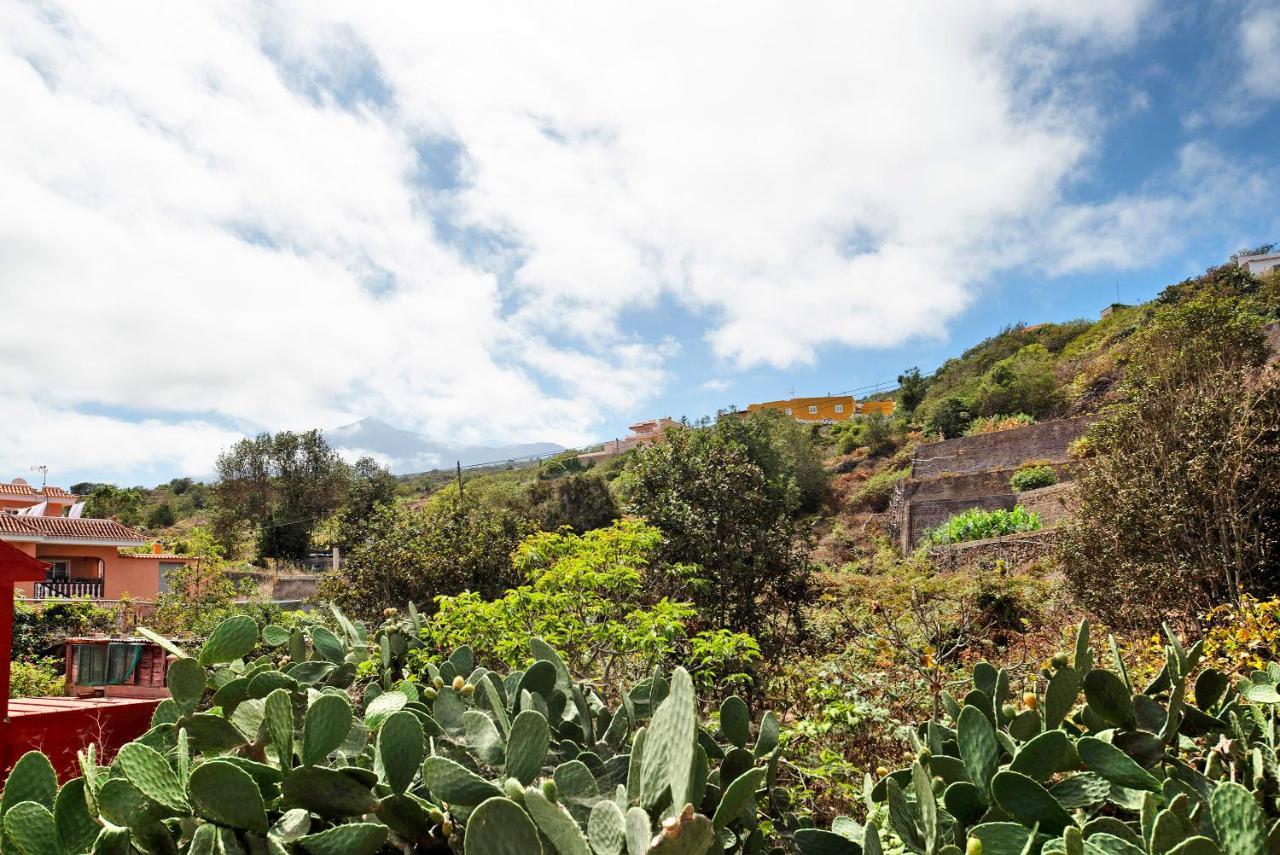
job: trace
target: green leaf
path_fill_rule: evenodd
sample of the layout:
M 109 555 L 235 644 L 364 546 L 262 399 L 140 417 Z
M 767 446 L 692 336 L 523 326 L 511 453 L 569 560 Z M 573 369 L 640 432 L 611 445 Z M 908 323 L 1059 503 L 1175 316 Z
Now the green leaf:
M 672 805 L 682 805 L 687 801 L 696 740 L 697 715 L 695 698 L 691 678 L 683 668 L 677 668 L 673 675 L 669 695 L 661 704 L 653 716 L 647 732 L 641 792 L 641 805 L 650 808 L 660 803 L 664 790 L 669 788 Z
M 336 826 L 327 830 L 298 839 L 296 845 L 312 855 L 373 855 L 381 849 L 387 837 L 387 827 L 377 823 L 350 823 Z
M 402 795 L 412 782 L 425 754 L 425 738 L 423 728 L 417 717 L 410 712 L 402 710 L 391 715 L 384 722 L 378 736 L 378 751 L 388 784 L 394 793 Z
M 177 657 L 179 660 L 188 658 L 189 654 L 176 645 L 167 638 L 143 626 L 138 626 L 135 630 L 138 634 L 146 638 L 159 646 L 167 652 Z
M 91 847 L 101 827 L 96 818 L 90 812 L 86 797 L 86 786 L 84 778 L 74 778 L 62 786 L 57 795 L 53 812 L 60 846 L 63 851 L 69 855 L 87 852 Z
M 167 686 L 174 701 L 181 709 L 184 714 L 191 714 L 197 707 L 204 693 L 206 684 L 206 672 L 199 662 L 193 659 L 178 659 L 168 666 L 166 677 Z
M 53 815 L 44 805 L 33 801 L 25 801 L 15 804 L 5 812 L 3 820 L 4 830 L 7 840 L 14 844 L 20 855 L 61 855 L 56 827 Z
M 1073 668 L 1063 668 L 1056 671 L 1049 680 L 1045 695 L 1045 730 L 1052 730 L 1058 728 L 1074 706 L 1080 690 L 1080 678 Z
M 274 624 L 269 624 L 262 628 L 262 640 L 264 644 L 273 647 L 281 646 L 287 643 L 290 635 L 289 631 L 284 628 Z
M 725 699 L 720 708 L 720 724 L 721 730 L 730 743 L 740 748 L 745 747 L 750 737 L 750 721 L 749 712 L 745 701 L 736 695 L 732 695 Z
M 302 757 L 304 765 L 317 765 L 341 745 L 351 727 L 353 720 L 353 711 L 345 696 L 336 694 L 325 694 L 316 699 L 307 709 L 304 721 Z
M 501 792 L 495 785 L 454 761 L 442 756 L 430 756 L 424 761 L 422 772 L 423 780 L 429 790 L 436 799 L 464 806 L 476 805 L 493 796 L 501 796 Z
M 528 787 L 539 774 L 543 766 L 550 740 L 549 724 L 542 714 L 533 710 L 524 710 L 512 721 L 505 752 L 506 762 L 505 771 L 508 776 L 516 778 L 522 784 Z
M 736 778 L 725 788 L 719 804 L 716 809 L 713 819 L 713 825 L 717 831 L 722 829 L 740 816 L 746 809 L 754 804 L 757 791 L 763 782 L 767 770 L 763 767 L 754 767 Z
M 541 855 L 543 850 L 536 826 L 522 808 L 514 802 L 502 797 L 493 797 L 481 803 L 471 815 L 465 828 L 464 855 Z
M 971 780 L 984 794 L 989 792 L 991 778 L 998 767 L 1000 752 L 991 721 L 976 707 L 967 705 L 962 709 L 957 725 L 957 738 L 961 755 Z
M 325 628 L 320 626 L 313 626 L 310 630 L 310 636 L 315 652 L 324 659 L 335 664 L 342 664 L 345 660 L 345 650 L 342 644 L 335 635 Z
M 285 772 L 293 766 L 294 732 L 293 711 L 290 694 L 286 689 L 278 688 L 267 695 L 264 702 L 264 721 L 271 744 L 275 748 L 279 765 Z
M 56 775 L 48 758 L 39 751 L 31 751 L 22 755 L 9 773 L 0 800 L 0 816 L 4 815 L 14 806 L 22 802 L 31 801 L 43 806 L 47 809 L 53 808 L 58 786 Z
M 1087 674 L 1084 681 L 1085 696 L 1089 705 L 1097 715 L 1110 725 L 1127 730 L 1131 730 L 1137 727 L 1131 693 L 1124 682 L 1114 673 L 1096 668 Z
M 1043 782 L 1055 774 L 1076 769 L 1080 764 L 1080 757 L 1068 736 L 1060 730 L 1048 730 L 1023 745 L 1010 764 L 1009 769 L 1026 775 L 1037 781 Z
M 1071 816 L 1054 797 L 1032 778 L 1017 772 L 1004 771 L 997 774 L 992 780 L 991 791 L 996 803 L 1007 813 L 1026 825 L 1037 825 L 1052 836 L 1058 834 L 1072 822 Z
M 540 787 L 530 787 L 525 789 L 525 808 L 542 834 L 550 841 L 560 855 L 592 855 L 589 844 L 577 823 L 563 806 L 548 799 Z
M 780 735 L 780 724 L 775 714 L 771 711 L 767 711 L 762 718 L 756 743 L 753 753 L 759 759 L 772 753 L 778 746 Z
M 1111 792 L 1111 784 L 1099 775 L 1089 772 L 1069 776 L 1053 784 L 1049 790 L 1050 794 L 1067 810 L 1091 807 L 1105 801 Z
M 258 629 L 253 619 L 245 615 L 236 615 L 219 623 L 201 649 L 198 659 L 202 665 L 208 665 L 233 661 L 242 658 L 252 651 L 258 640 Z
M 191 800 L 198 814 L 219 824 L 265 834 L 268 826 L 265 808 L 259 789 L 252 776 L 234 764 L 221 760 L 210 760 L 196 767 L 191 773 L 188 784 Z
M 285 808 L 304 808 L 326 817 L 351 817 L 373 812 L 378 808 L 378 801 L 368 787 L 353 777 L 338 770 L 325 767 L 303 766 L 291 771 L 283 782 L 282 791 Z
M 1095 737 L 1085 736 L 1076 741 L 1076 748 L 1085 766 L 1114 784 L 1129 788 L 1159 792 L 1161 788 L 1160 782 L 1118 748 Z
M 588 822 L 588 837 L 591 848 L 595 855 L 620 855 L 626 843 L 626 821 L 621 807 L 614 801 L 603 799 L 593 807 Z
M 116 758 L 117 763 L 130 783 L 144 795 L 161 805 L 179 813 L 187 812 L 190 806 L 183 786 L 176 773 L 164 756 L 157 751 L 139 742 L 130 742 L 121 747 Z
M 793 836 L 794 841 L 801 855 L 862 855 L 862 848 L 856 843 L 847 839 L 843 836 L 829 831 L 814 828 L 798 829 Z
M 1267 846 L 1267 832 L 1265 818 L 1261 808 L 1250 791 L 1240 784 L 1228 781 L 1220 784 L 1214 791 L 1210 804 L 1212 818 L 1224 855 L 1253 855 L 1264 852 Z
M 467 744 L 476 758 L 486 765 L 499 766 L 504 763 L 505 744 L 492 718 L 478 710 L 471 709 L 464 712 L 462 718 Z

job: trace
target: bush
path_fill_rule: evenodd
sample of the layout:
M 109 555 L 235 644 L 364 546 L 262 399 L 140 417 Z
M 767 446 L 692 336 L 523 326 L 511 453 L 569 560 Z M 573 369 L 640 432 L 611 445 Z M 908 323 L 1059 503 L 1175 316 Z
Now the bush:
M 900 469 L 883 471 L 868 478 L 850 500 L 850 504 L 858 508 L 862 508 L 876 512 L 882 512 L 887 509 L 895 487 L 897 483 L 910 475 L 910 467 L 905 467 Z
M 702 632 L 691 637 L 687 627 L 698 622 L 693 605 L 661 595 L 684 585 L 677 571 L 659 566 L 662 532 L 651 526 L 631 519 L 581 535 L 566 532 L 539 533 L 528 538 L 517 548 L 513 560 L 522 584 L 489 601 L 474 593 L 439 597 L 436 613 L 423 624 L 421 635 L 437 651 L 468 643 L 483 662 L 515 668 L 524 664 L 530 634 L 541 637 L 566 654 L 588 677 L 611 684 L 638 680 L 678 651 L 696 653 L 695 679 L 709 688 L 745 678 L 745 670 L 760 654 L 751 636 Z
M 1018 413 L 1010 415 L 983 416 L 973 420 L 965 431 L 965 436 L 974 436 L 1012 429 L 1037 423 L 1034 418 L 1024 413 Z
M 38 752 L 27 753 L 12 768 L 0 808 L 7 852 L 124 852 L 137 847 L 149 852 L 376 853 L 382 851 L 460 853 L 618 852 L 627 837 L 656 853 L 740 853 L 779 843 L 780 819 L 761 822 L 778 772 L 779 719 L 769 712 L 754 723 L 745 702 L 733 697 L 722 705 L 719 728 L 703 727 L 693 680 L 683 668 L 655 671 L 633 687 L 607 687 L 622 703 L 613 705 L 596 688 L 573 677 L 564 659 L 540 638 L 529 639 L 530 667 L 509 673 L 490 672 L 465 645 L 445 657 L 420 661 L 421 670 L 405 678 L 402 653 L 419 646 L 420 616 L 391 616 L 374 630 L 335 611 L 336 633 L 318 626 L 259 630 L 251 619 L 238 615 L 219 625 L 195 656 L 155 635 L 176 658 L 167 672 L 171 697 L 158 704 L 150 730 L 109 757 L 99 757 L 91 746 L 80 754 L 82 775 L 59 787 L 52 764 Z
M 65 694 L 65 680 L 58 667 L 58 661 L 50 658 L 24 658 L 11 661 L 10 686 L 10 698 L 61 696 Z
M 1058 475 L 1051 465 L 1032 465 L 1020 468 L 1010 477 L 1010 487 L 1015 492 L 1021 492 L 1051 486 L 1058 483 Z
M 926 421 L 926 429 L 929 433 L 938 435 L 945 439 L 953 439 L 964 435 L 973 420 L 972 412 L 973 408 L 969 403 L 959 397 L 952 397 L 944 400 L 936 407 Z
M 119 629 L 116 611 L 98 606 L 87 600 L 46 600 L 38 604 L 15 603 L 15 615 L 12 651 L 13 657 L 35 660 L 44 657 L 61 655 L 65 638 L 100 632 L 113 632 Z
M 1268 836 L 1277 816 L 1271 775 L 1239 776 L 1235 758 L 1258 757 L 1262 769 L 1277 759 L 1271 735 L 1280 668 L 1275 665 L 1238 684 L 1212 668 L 1198 675 L 1202 645 L 1186 648 L 1171 633 L 1163 654 L 1166 669 L 1145 690 L 1131 684 L 1122 662 L 1116 672 L 1094 666 L 1103 659 L 1090 645 L 1088 624 L 1081 624 L 1073 656 L 1061 652 L 1017 693 L 1010 674 L 982 661 L 972 668 L 972 688 L 942 695 L 945 720 L 929 719 L 910 732 L 913 750 L 905 767 L 866 778 L 869 819 L 859 836 L 863 849 L 840 848 L 855 824 L 851 817 L 836 818 L 832 832 L 810 829 L 793 835 L 801 854 L 886 850 L 900 843 L 910 852 L 1118 852 L 1135 853 L 1182 851 L 1257 853 L 1269 851 Z
M 1228 299 L 1202 296 L 1159 309 L 1148 326 L 1133 336 L 1123 389 L 1127 400 L 1110 408 L 1086 435 L 1095 457 L 1077 482 L 1078 509 L 1075 521 L 1065 529 L 1061 545 L 1064 571 L 1079 601 L 1116 624 L 1142 624 L 1171 611 L 1189 616 L 1223 602 L 1237 602 L 1244 592 L 1265 598 L 1280 591 L 1280 371 L 1264 365 L 1266 352 L 1258 318 Z
M 1016 506 L 1011 510 L 998 509 L 989 511 L 974 508 L 952 516 L 945 522 L 925 533 L 924 544 L 931 546 L 985 539 L 1040 529 L 1042 525 L 1039 515 L 1020 506 Z

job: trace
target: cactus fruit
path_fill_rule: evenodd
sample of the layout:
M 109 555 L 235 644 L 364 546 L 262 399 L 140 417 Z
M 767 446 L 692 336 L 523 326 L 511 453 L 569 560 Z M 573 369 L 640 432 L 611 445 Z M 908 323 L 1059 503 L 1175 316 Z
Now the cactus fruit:
M 1054 669 L 1063 669 L 1069 667 L 1069 657 L 1065 652 L 1059 651 L 1051 658 L 1051 664 Z M 979 841 L 979 846 L 981 845 Z
M 970 837 L 966 843 L 965 855 L 983 855 L 983 845 L 981 840 L 976 837 Z

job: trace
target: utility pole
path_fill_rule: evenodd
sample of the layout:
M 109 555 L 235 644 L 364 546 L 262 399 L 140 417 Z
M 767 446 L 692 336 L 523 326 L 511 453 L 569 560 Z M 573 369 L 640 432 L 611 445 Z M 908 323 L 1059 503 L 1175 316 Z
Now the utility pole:
M 456 462 L 457 483 L 460 505 L 463 495 L 463 480 L 460 460 Z

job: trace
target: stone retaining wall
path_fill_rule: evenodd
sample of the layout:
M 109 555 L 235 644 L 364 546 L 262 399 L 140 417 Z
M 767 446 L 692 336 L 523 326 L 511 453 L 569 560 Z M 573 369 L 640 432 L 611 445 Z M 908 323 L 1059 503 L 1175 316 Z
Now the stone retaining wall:
M 931 548 L 930 556 L 939 571 L 951 571 L 966 567 L 990 567 L 1002 559 L 1009 568 L 1016 568 L 1038 558 L 1046 557 L 1052 554 L 1056 546 L 1057 532 L 1052 529 L 1043 529 L 1038 531 Z
M 1084 416 L 1029 425 L 1013 429 L 918 446 L 913 454 L 912 480 L 932 479 L 946 474 L 965 475 L 1018 467 L 1027 461 L 1044 460 L 1062 462 L 1067 460 L 1069 444 L 1083 434 L 1090 419 Z

